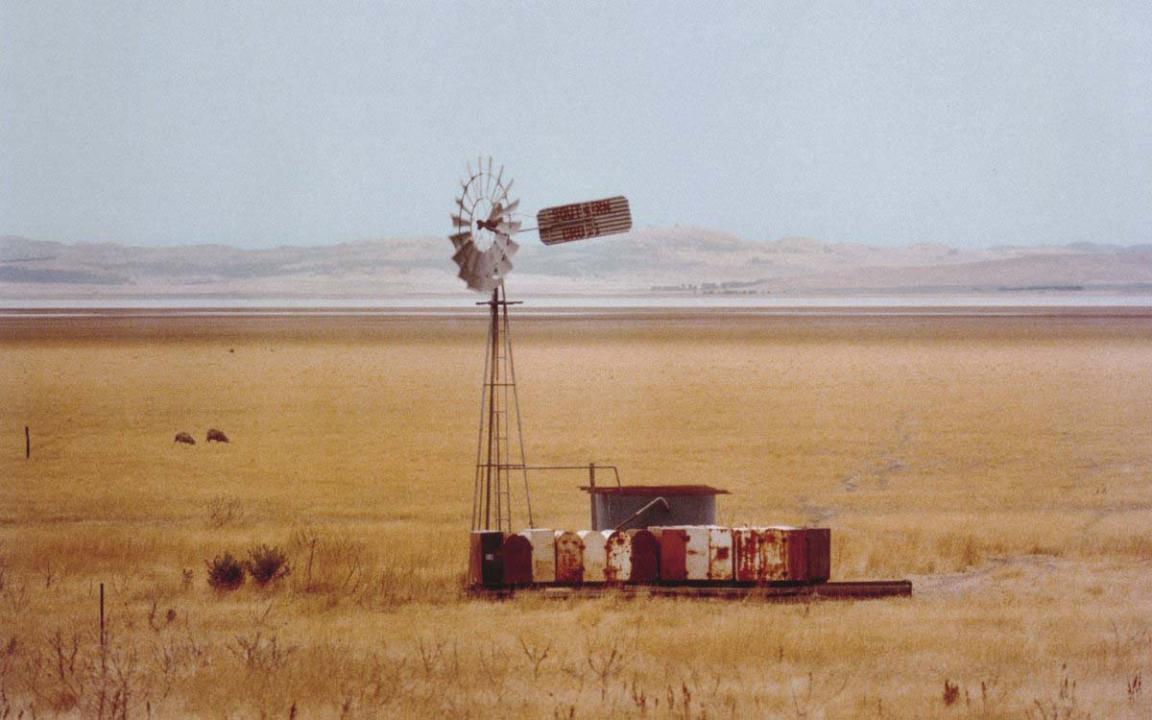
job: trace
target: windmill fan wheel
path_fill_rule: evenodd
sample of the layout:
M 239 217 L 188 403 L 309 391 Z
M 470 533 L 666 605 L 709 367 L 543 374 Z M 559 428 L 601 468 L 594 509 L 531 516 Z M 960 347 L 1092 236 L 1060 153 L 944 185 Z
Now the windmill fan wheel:
M 469 162 L 467 179 L 461 181 L 462 192 L 456 199 L 455 212 L 451 215 L 455 233 L 450 236 L 454 249 L 453 260 L 459 267 L 458 277 L 465 281 L 469 288 L 487 294 L 500 285 L 512 268 L 511 258 L 520 247 L 511 237 L 520 230 L 521 222 L 514 218 L 519 202 L 510 195 L 512 180 L 503 180 L 503 166 L 494 174 L 492 157 L 488 157 L 486 165 L 480 158 L 474 171 Z

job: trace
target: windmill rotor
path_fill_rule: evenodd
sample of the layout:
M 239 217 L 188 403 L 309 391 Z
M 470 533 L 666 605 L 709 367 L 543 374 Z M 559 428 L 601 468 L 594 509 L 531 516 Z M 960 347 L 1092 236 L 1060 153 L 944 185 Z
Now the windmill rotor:
M 460 193 L 455 199 L 454 212 L 450 215 L 454 230 L 450 237 L 454 251 L 452 258 L 459 268 L 458 276 L 469 288 L 482 293 L 490 293 L 501 284 L 512 268 L 511 258 L 520 247 L 511 237 L 523 225 L 514 215 L 520 201 L 508 196 L 513 181 L 503 179 L 503 165 L 494 171 L 494 161 L 488 156 L 486 164 L 483 158 L 478 158 L 474 169 L 471 162 L 467 163 L 468 177 L 461 181 Z

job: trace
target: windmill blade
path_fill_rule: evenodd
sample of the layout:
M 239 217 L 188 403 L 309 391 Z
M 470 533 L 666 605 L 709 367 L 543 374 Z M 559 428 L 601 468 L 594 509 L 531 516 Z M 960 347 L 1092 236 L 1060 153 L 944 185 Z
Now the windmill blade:
M 503 221 L 496 227 L 499 232 L 509 236 L 519 232 L 522 226 L 522 221 Z
M 502 176 L 505 166 L 501 165 L 497 176 L 495 180 L 495 187 L 493 190 L 494 192 L 501 189 L 502 183 Z M 493 198 L 491 199 L 495 200 L 498 198 Z
M 457 277 L 465 281 L 468 286 L 473 289 L 483 289 L 483 283 L 485 279 L 480 273 L 476 272 L 475 268 L 470 269 L 463 269 L 458 273 Z
M 507 276 L 513 267 L 512 264 L 506 255 L 503 255 L 495 265 L 495 272 L 500 278 Z
M 495 260 L 486 253 L 476 255 L 476 261 L 472 268 L 472 272 L 476 277 L 478 281 L 488 281 L 491 279 L 493 270 L 495 265 Z
M 511 258 L 520 248 L 519 244 L 515 242 L 512 238 L 506 235 L 498 235 L 499 241 L 499 245 L 505 257 Z
M 504 207 L 504 214 L 509 215 L 513 213 L 517 210 L 519 203 L 519 199 L 514 199 Z
M 482 293 L 490 293 L 498 284 L 498 282 L 492 278 L 485 278 L 477 276 L 466 281 L 468 287 Z
M 473 242 L 469 241 L 461 244 L 461 245 L 452 256 L 452 260 L 458 264 L 463 269 L 470 261 L 470 257 L 479 253 Z
M 471 216 L 466 219 L 461 216 L 465 214 L 462 212 L 460 215 L 452 214 L 451 217 L 454 224 L 459 227 L 470 231 L 472 223 Z
M 449 239 L 453 242 L 454 249 L 459 250 L 463 245 L 473 243 L 473 240 L 471 232 L 467 231 L 451 235 Z

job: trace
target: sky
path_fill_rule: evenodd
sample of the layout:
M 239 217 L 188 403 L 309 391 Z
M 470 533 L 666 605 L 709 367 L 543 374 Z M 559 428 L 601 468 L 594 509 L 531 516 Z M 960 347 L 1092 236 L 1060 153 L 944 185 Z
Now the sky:
M 1152 235 L 1152 2 L 683 3 L 155 2 L 5 0 L 0 3 L 0 233 L 45 240 L 163 245 L 216 242 L 246 247 L 334 243 L 388 237 L 449 234 L 453 199 L 469 158 L 493 156 L 511 174 L 528 218 L 542 207 L 622 194 L 629 197 L 636 226 L 696 225 L 762 241 L 791 236 L 888 246 L 931 241 L 960 247 L 1081 242 L 1149 243 Z

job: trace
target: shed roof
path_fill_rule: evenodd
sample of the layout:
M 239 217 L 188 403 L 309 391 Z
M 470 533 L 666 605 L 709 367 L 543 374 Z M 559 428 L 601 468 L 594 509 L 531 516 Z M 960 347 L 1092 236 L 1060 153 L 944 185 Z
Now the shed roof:
M 630 485 L 624 486 L 598 485 L 594 487 L 588 486 L 580 486 L 581 490 L 595 494 L 645 496 L 701 496 L 725 494 L 730 494 L 727 490 L 716 488 L 706 485 Z

